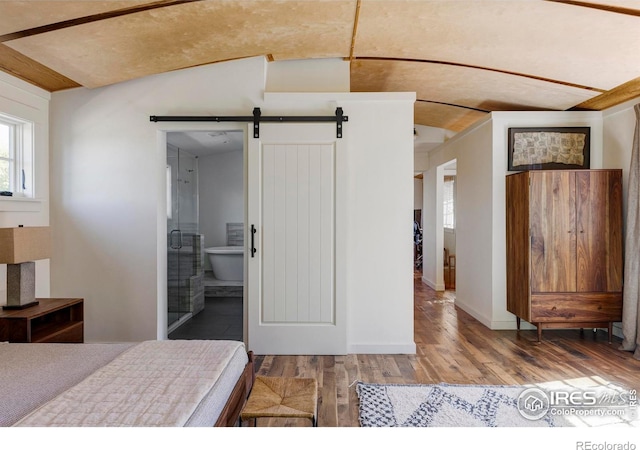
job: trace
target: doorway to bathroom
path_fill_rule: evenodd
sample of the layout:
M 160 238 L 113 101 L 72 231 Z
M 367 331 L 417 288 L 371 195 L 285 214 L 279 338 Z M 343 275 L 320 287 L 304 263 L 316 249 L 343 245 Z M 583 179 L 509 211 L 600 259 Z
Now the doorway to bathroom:
M 168 339 L 216 339 L 243 340 L 244 240 L 244 132 L 240 130 L 167 132 L 167 252 Z

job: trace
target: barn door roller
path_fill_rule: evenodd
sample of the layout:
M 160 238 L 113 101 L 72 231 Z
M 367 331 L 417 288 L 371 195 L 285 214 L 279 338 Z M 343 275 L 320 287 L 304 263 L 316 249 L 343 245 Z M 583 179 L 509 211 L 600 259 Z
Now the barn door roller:
M 299 123 L 328 122 L 336 122 L 336 138 L 342 138 L 343 130 L 343 122 L 348 122 L 348 116 L 343 115 L 343 111 L 341 107 L 337 107 L 334 116 L 262 116 L 260 108 L 257 107 L 253 109 L 253 116 L 150 116 L 150 121 L 155 122 L 167 122 L 171 121 L 178 122 L 248 122 L 253 123 L 253 138 L 259 138 L 260 126 L 260 122 L 295 122 Z

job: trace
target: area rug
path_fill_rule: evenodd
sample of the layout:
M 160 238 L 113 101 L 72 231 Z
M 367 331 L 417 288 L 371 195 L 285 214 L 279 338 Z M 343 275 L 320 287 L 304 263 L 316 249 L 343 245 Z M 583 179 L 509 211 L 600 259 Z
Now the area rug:
M 444 384 L 430 385 L 398 385 L 368 384 L 359 382 L 355 388 L 359 399 L 359 418 L 361 427 L 539 427 L 570 426 L 563 417 L 553 417 L 548 415 L 537 420 L 526 419 L 518 409 L 518 398 L 525 388 L 521 386 L 493 386 Z

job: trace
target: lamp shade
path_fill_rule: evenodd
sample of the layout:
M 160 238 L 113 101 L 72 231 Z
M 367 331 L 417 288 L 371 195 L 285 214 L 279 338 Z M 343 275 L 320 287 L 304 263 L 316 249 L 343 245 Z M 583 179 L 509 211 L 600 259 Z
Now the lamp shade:
M 0 264 L 18 264 L 26 262 L 50 258 L 51 250 L 51 237 L 49 227 L 16 227 L 14 228 L 0 228 Z

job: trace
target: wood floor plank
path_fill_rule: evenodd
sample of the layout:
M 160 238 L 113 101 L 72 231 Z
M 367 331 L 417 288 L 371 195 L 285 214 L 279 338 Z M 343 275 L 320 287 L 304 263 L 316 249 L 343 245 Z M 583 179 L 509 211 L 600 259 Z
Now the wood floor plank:
M 322 423 L 326 427 L 334 427 L 338 425 L 337 398 L 336 378 L 335 367 L 335 359 L 331 356 L 324 356 L 323 359 L 323 381 L 321 386 L 319 386 L 320 393 L 319 404 L 319 423 Z
M 355 387 L 356 383 L 361 379 L 360 366 L 359 368 L 357 355 L 351 355 L 345 356 L 345 368 L 347 376 L 347 385 L 342 387 L 347 389 L 348 397 L 348 405 L 349 403 L 348 414 L 339 416 L 339 424 L 342 425 L 347 423 L 352 424 L 359 424 L 359 406 L 358 399 Z
M 516 385 L 521 383 L 515 378 L 506 370 L 500 364 L 494 363 L 487 363 L 483 366 L 494 375 L 494 377 L 489 384 L 495 384 Z
M 455 306 L 455 291 L 435 292 L 421 282 L 417 273 L 414 288 L 414 326 L 417 349 L 416 355 L 283 356 L 264 355 L 256 357 L 257 374 L 271 376 L 307 376 L 317 378 L 319 387 L 319 426 L 359 427 L 356 382 L 376 383 L 431 384 L 442 382 L 457 384 L 492 384 L 521 385 L 563 381 L 574 385 L 614 383 L 629 388 L 640 389 L 640 361 L 633 359 L 631 353 L 618 350 L 620 339 L 614 338 L 613 344 L 609 344 L 606 332 L 586 330 L 582 334 L 577 330 L 544 330 L 542 342 L 538 343 L 535 330 L 490 330 L 465 312 Z M 309 426 L 309 421 L 261 421 L 258 426 Z
M 335 362 L 334 371 L 336 375 L 336 387 L 337 423 L 340 423 L 341 421 L 348 420 L 349 409 L 350 405 L 349 390 L 348 386 L 350 384 L 348 380 L 349 376 L 347 372 L 346 363 L 347 356 L 335 356 Z
M 416 376 L 416 383 L 423 384 L 432 384 L 437 382 L 437 372 L 430 363 L 427 358 L 421 357 L 416 357 L 415 360 L 410 360 L 415 370 Z

